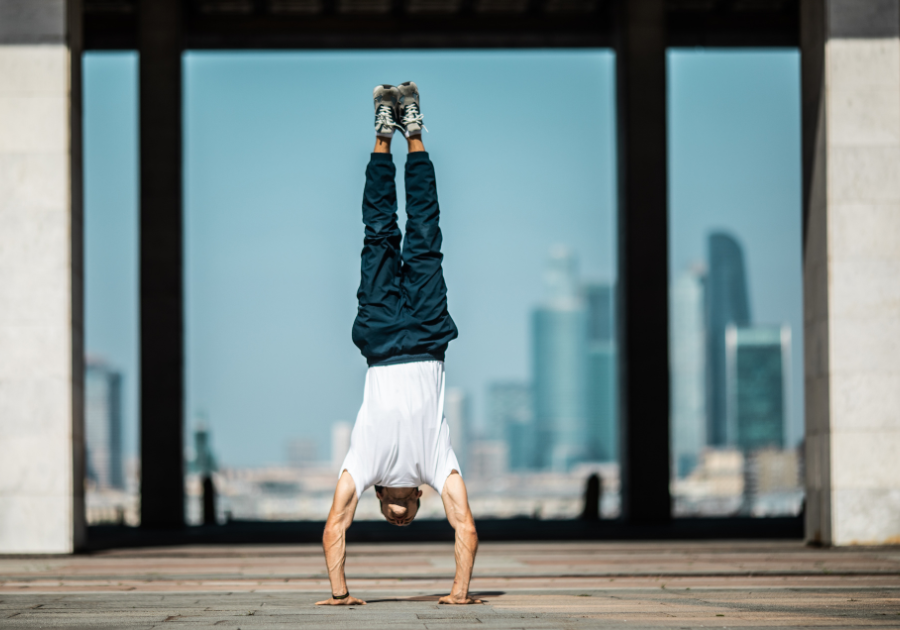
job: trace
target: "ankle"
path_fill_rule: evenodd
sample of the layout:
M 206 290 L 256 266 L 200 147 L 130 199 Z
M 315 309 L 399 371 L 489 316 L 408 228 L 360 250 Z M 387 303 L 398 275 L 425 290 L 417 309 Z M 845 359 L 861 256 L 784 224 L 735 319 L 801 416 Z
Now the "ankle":
M 425 150 L 421 134 L 417 134 L 407 138 L 408 142 L 408 153 L 420 152 L 424 152 Z
M 389 153 L 391 152 L 390 148 L 392 139 L 388 137 L 376 136 L 376 140 L 375 145 L 373 152 L 376 153 Z

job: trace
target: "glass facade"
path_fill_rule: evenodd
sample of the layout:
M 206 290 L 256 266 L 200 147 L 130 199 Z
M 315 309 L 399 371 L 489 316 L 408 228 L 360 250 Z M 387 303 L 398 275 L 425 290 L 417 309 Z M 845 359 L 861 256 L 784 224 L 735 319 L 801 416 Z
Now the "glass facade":
M 790 355 L 790 330 L 786 327 L 745 327 L 729 326 L 725 333 L 726 349 L 726 382 L 729 434 L 733 436 L 733 441 L 743 452 L 751 452 L 763 448 L 783 448 L 785 443 L 787 378 Z
M 669 56 L 669 154 L 671 447 L 673 508 L 675 516 L 785 516 L 798 514 L 802 504 L 802 368 L 790 360 L 801 351 L 799 336 L 790 334 L 802 328 L 799 94 L 799 71 L 797 51 L 702 51 L 670 50 Z
M 124 473 L 122 426 L 122 379 L 121 374 L 101 362 L 89 361 L 85 368 L 85 440 L 88 483 L 99 489 L 125 489 Z

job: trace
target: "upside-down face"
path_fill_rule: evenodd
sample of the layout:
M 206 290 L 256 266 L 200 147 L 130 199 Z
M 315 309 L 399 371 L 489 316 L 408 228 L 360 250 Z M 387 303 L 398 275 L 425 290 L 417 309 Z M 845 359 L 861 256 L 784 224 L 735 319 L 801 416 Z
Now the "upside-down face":
M 397 526 L 406 526 L 413 521 L 417 513 L 422 493 L 418 488 L 389 488 L 376 486 L 376 495 L 381 503 L 381 510 L 387 521 Z

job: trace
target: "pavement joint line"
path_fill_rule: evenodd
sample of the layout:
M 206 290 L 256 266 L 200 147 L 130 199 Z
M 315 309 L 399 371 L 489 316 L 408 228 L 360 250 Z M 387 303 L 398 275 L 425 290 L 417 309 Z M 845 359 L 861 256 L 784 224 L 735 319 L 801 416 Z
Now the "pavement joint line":
M 802 577 L 900 577 L 900 571 L 819 571 L 721 572 L 665 572 L 649 573 L 633 572 L 611 573 L 509 574 L 477 574 L 477 563 L 476 559 L 476 577 L 487 579 L 661 579 L 688 578 L 757 578 Z M 43 575 L 38 576 L 9 574 L 5 579 L 0 578 L 0 587 L 7 581 L 23 582 L 51 580 L 60 581 L 130 581 L 153 582 L 192 581 L 200 580 L 221 582 L 316 580 L 328 580 L 327 574 L 303 574 L 281 575 L 254 574 L 217 577 L 213 574 L 186 575 L 176 574 L 164 575 L 97 575 L 73 576 Z M 429 575 L 406 575 L 392 576 L 367 574 L 359 575 L 347 575 L 347 579 L 370 580 L 398 579 L 405 581 L 419 581 L 440 580 L 453 577 L 453 573 Z
M 187 590 L 143 591 L 131 589 L 85 590 L 16 590 L 0 591 L 0 595 L 20 595 L 24 596 L 51 595 L 61 596 L 110 594 L 144 596 L 177 595 L 210 595 L 320 593 L 323 589 L 297 589 L 291 590 L 255 589 L 231 591 L 221 590 Z M 689 593 L 701 592 L 764 591 L 805 591 L 854 592 L 864 591 L 879 592 L 891 592 L 900 591 L 900 587 L 880 586 L 865 586 L 847 587 L 822 585 L 800 586 L 744 586 L 691 586 Z M 590 587 L 578 588 L 569 587 L 521 588 L 506 588 L 504 595 L 515 594 L 519 595 L 528 594 L 537 595 L 550 592 L 602 592 L 613 591 L 620 593 L 658 593 L 664 589 L 657 587 L 651 588 L 625 587 L 594 588 Z M 397 594 L 398 590 L 359 589 L 358 593 L 367 595 L 371 593 L 384 593 Z M 667 587 L 665 591 L 673 593 L 687 592 L 687 587 Z M 420 594 L 433 594 L 424 591 Z M 497 595 L 487 597 L 503 597 Z M 407 593 L 411 591 L 398 591 Z

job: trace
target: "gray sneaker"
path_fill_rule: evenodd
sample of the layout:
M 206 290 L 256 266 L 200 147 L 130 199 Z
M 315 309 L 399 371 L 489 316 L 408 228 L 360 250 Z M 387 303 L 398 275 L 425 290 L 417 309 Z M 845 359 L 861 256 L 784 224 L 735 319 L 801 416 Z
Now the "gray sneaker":
M 402 127 L 397 121 L 397 114 L 399 105 L 400 93 L 397 87 L 385 84 L 376 86 L 373 91 L 373 95 L 375 114 L 375 131 L 377 136 L 391 138 L 396 129 L 402 129 Z
M 421 135 L 423 130 L 427 131 L 424 125 L 423 118 L 420 108 L 420 95 L 416 84 L 411 81 L 402 83 L 398 88 L 399 94 L 399 113 L 400 123 L 404 131 L 407 138 L 414 135 Z

